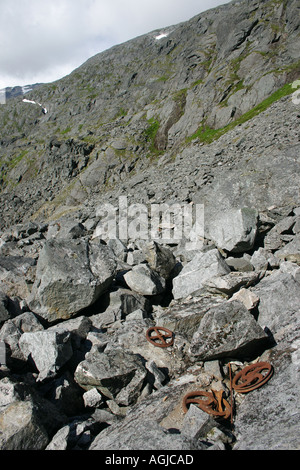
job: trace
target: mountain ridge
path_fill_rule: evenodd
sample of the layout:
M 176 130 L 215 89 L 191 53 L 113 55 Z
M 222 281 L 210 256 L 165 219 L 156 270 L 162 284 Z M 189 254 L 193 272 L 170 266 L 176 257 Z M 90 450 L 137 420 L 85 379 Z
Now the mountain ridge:
M 126 160 L 131 168 L 135 159 L 156 157 L 165 154 L 174 154 L 186 145 L 186 139 L 201 138 L 205 141 L 206 137 L 234 122 L 281 88 L 297 79 L 300 74 L 300 65 L 297 59 L 298 28 L 296 19 L 299 7 L 297 1 L 283 2 L 253 2 L 245 1 L 230 3 L 197 15 L 187 22 L 164 29 L 168 36 L 158 40 L 154 38 L 161 30 L 143 35 L 109 49 L 91 58 L 65 78 L 38 88 L 27 96 L 45 105 L 50 114 L 45 118 L 41 118 L 39 110 L 25 106 L 17 100 L 3 108 L 0 117 L 2 132 L 1 165 L 2 197 L 7 197 L 12 192 L 26 199 L 27 190 L 22 190 L 27 175 L 35 175 L 36 190 L 43 194 L 39 201 L 50 198 L 64 187 L 69 178 L 63 181 L 54 177 L 56 187 L 45 191 L 38 178 L 49 159 L 51 169 L 50 143 L 53 136 L 64 145 L 70 146 L 67 140 L 77 142 L 81 149 L 85 143 L 94 147 L 90 154 L 89 162 L 100 156 L 103 161 L 111 160 L 119 167 Z M 65 158 L 63 173 L 70 173 L 71 181 L 82 171 L 78 168 L 77 158 Z M 114 142 L 121 139 L 123 148 L 114 149 Z M 11 153 L 7 152 L 10 139 L 14 140 Z M 234 17 L 236 21 L 225 21 L 223 16 Z M 33 193 L 30 198 L 38 206 L 38 200 Z M 86 170 L 87 162 L 79 164 L 79 168 Z M 76 165 L 74 171 L 66 170 L 69 165 Z M 16 140 L 21 151 L 16 154 Z M 33 147 L 28 146 L 28 140 L 33 141 Z M 106 172 L 110 171 L 108 162 Z

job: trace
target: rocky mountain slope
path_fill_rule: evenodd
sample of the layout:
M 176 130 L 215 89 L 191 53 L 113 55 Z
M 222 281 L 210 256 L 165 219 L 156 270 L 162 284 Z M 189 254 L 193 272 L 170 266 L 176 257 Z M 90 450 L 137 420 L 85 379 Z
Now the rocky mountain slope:
M 11 87 L 7 87 L 3 89 L 0 90 L 0 92 L 3 96 L 3 102 L 5 103 L 9 100 L 18 97 L 22 97 L 31 91 L 35 89 L 37 89 L 35 88 L 41 85 L 39 84 L 32 84 L 34 85 L 17 86 Z
M 97 449 L 102 450 L 299 449 L 299 242 L 300 204 L 299 191 L 300 109 L 295 93 L 300 72 L 299 1 L 241 1 L 209 10 L 184 23 L 146 34 L 95 56 L 62 80 L 39 87 L 27 95 L 47 108 L 48 113 L 43 115 L 40 108 L 14 98 L 0 108 L 1 141 L 0 338 L 3 365 L 0 371 L 0 449 Z M 230 378 L 257 361 L 272 365 L 273 375 L 265 385 L 245 394 L 233 391 Z M 191 404 L 187 412 L 182 405 L 185 394 L 197 390 L 224 394 L 218 406 L 233 405 L 229 415 L 217 417 Z M 158 224 L 155 240 L 150 234 L 151 214 L 158 205 L 175 210 L 175 219 L 168 219 L 166 226 Z M 173 335 L 174 343 L 163 349 L 146 340 L 149 327 L 167 328 Z M 192 213 L 191 227 L 179 238 L 172 231 L 185 210 Z M 147 214 L 138 219 L 134 208 Z M 127 213 L 125 233 L 124 228 L 124 202 Z

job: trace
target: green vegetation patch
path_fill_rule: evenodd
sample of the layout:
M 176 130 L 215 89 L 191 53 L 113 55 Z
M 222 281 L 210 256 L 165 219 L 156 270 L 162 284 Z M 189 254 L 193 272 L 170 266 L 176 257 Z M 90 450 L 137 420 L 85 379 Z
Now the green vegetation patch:
M 262 112 L 266 110 L 275 102 L 286 96 L 292 94 L 295 90 L 291 83 L 285 85 L 272 94 L 272 95 L 234 121 L 230 123 L 222 128 L 217 129 L 213 129 L 209 127 L 204 124 L 191 136 L 186 139 L 187 143 L 197 138 L 204 143 L 210 143 L 216 140 L 229 131 L 233 129 L 237 126 L 244 123 L 258 115 Z
M 150 144 L 150 151 L 154 153 L 158 151 L 155 144 L 156 137 L 160 126 L 159 120 L 152 118 L 148 120 L 149 125 L 147 129 L 145 129 L 144 133 L 144 137 L 146 141 Z

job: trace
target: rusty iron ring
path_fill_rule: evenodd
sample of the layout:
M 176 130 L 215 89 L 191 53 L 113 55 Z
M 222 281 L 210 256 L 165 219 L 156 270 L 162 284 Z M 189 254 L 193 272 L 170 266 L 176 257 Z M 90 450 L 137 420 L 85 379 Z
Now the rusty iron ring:
M 273 375 L 273 368 L 271 364 L 267 362 L 260 362 L 258 363 L 249 365 L 236 374 L 233 380 L 232 385 L 235 391 L 241 393 L 246 393 L 253 390 L 258 388 L 265 384 Z M 262 371 L 266 371 L 266 373 L 262 375 Z
M 148 329 L 146 333 L 146 338 L 149 342 L 155 346 L 162 348 L 166 348 L 172 346 L 174 342 L 174 333 L 166 328 L 160 327 L 155 326 Z M 153 336 L 152 336 L 153 331 L 157 335 Z M 160 343 L 155 341 L 159 339 Z M 171 338 L 170 342 L 168 339 Z M 163 332 L 165 333 L 161 333 L 161 331 Z
M 228 402 L 223 397 L 223 391 L 221 390 L 219 391 L 211 390 L 211 392 L 199 391 L 190 392 L 184 396 L 183 400 L 182 405 L 184 412 L 188 412 L 188 405 L 192 403 L 197 405 L 201 410 L 216 417 L 227 419 L 231 416 L 232 409 Z M 204 397 L 208 399 L 204 400 L 199 397 Z

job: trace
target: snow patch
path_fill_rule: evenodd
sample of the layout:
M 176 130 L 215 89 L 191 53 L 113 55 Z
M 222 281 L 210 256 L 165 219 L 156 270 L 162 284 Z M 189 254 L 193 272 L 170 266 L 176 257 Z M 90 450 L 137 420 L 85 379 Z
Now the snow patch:
M 31 100 L 25 99 L 22 100 L 22 101 L 27 103 L 36 104 L 36 102 Z
M 168 36 L 168 34 L 166 33 L 162 33 L 154 38 L 157 40 L 159 40 Z
M 46 108 L 42 106 L 43 105 L 39 103 L 32 100 L 27 100 L 29 99 L 24 98 L 22 101 L 26 103 L 35 104 L 36 104 L 42 108 L 42 110 L 43 114 L 47 114 L 47 112 L 48 112 Z
M 32 91 L 32 87 L 31 89 L 29 85 L 25 85 L 27 86 L 22 86 L 22 92 L 24 95 L 29 92 Z

